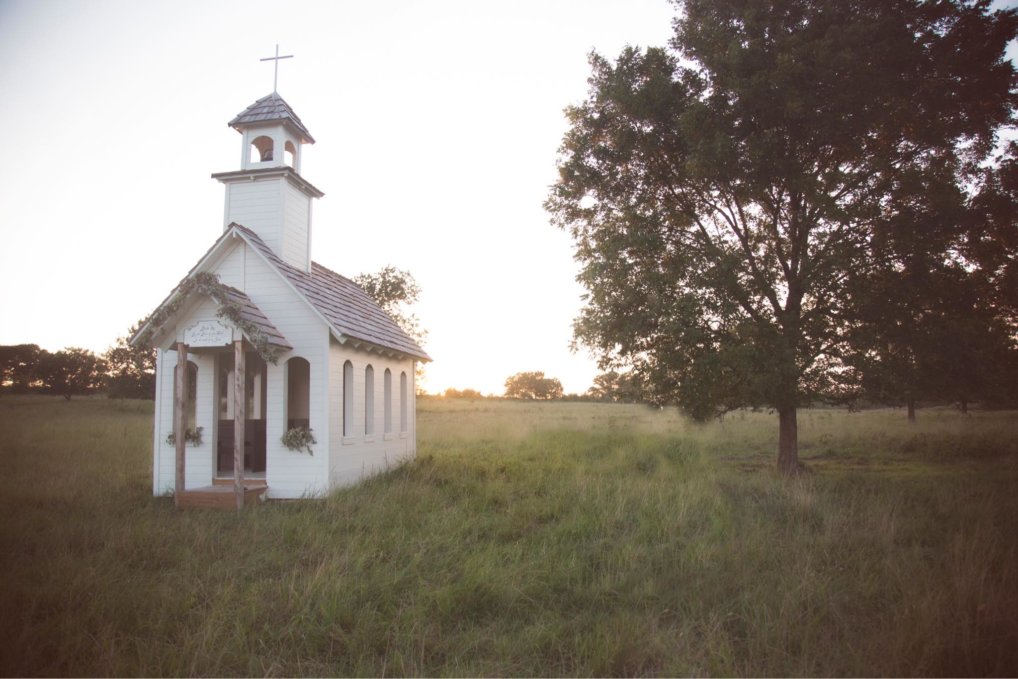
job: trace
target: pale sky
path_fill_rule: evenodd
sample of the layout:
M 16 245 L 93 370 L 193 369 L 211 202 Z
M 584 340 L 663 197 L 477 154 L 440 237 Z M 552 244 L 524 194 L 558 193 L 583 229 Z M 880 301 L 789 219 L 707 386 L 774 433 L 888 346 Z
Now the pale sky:
M 411 272 L 424 291 L 415 311 L 429 331 L 425 389 L 472 388 L 499 395 L 509 374 L 537 369 L 561 380 L 567 392 L 584 392 L 597 372 L 591 356 L 570 352 L 571 324 L 581 306 L 571 239 L 551 225 L 541 205 L 556 177 L 557 150 L 566 129 L 563 108 L 585 98 L 591 49 L 614 58 L 625 44 L 664 45 L 670 36 L 673 9 L 666 0 L 527 0 L 516 2 L 454 0 L 350 2 L 272 1 L 0 0 L 0 123 L 4 133 L 0 173 L 0 344 L 35 343 L 51 351 L 74 345 L 102 352 L 164 298 L 222 232 L 224 188 L 210 173 L 240 169 L 240 137 L 226 122 L 272 89 L 272 63 L 258 60 L 279 51 L 296 57 L 280 62 L 278 91 L 296 111 L 318 142 L 304 150 L 302 176 L 327 194 L 313 206 L 313 259 L 349 277 L 391 265 Z

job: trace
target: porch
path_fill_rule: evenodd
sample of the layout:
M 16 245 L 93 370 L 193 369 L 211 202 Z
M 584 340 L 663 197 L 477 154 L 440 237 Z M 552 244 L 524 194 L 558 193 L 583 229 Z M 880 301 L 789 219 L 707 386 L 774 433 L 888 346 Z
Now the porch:
M 182 509 L 197 508 L 239 509 L 256 500 L 264 500 L 267 493 L 266 471 L 267 439 L 267 362 L 242 338 L 233 341 L 230 347 L 195 347 L 177 343 L 177 364 L 174 370 L 174 431 L 187 429 L 188 423 L 198 422 L 198 391 L 204 395 L 205 409 L 210 403 L 214 409 L 212 451 L 211 461 L 206 455 L 197 459 L 202 466 L 211 462 L 212 477 L 205 486 L 205 479 L 193 480 L 186 489 L 182 488 L 184 460 L 178 444 L 176 451 L 176 506 Z M 201 388 L 198 386 L 199 364 L 202 368 Z M 189 355 L 197 355 L 194 361 L 181 359 Z M 235 492 L 236 483 L 244 492 Z

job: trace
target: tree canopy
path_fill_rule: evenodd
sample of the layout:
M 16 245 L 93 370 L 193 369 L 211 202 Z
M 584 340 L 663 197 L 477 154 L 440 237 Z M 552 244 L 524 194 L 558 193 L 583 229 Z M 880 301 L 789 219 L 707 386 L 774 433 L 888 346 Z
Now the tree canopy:
M 613 370 L 596 375 L 593 380 L 593 385 L 588 389 L 586 396 L 592 399 L 602 401 L 624 403 L 639 403 L 644 400 L 643 387 L 636 375 L 628 373 L 622 373 Z
M 563 394 L 563 386 L 558 379 L 545 377 L 544 372 L 538 371 L 521 372 L 511 376 L 505 381 L 505 396 L 509 398 L 547 400 L 561 398 Z
M 129 329 L 125 337 L 118 337 L 115 345 L 107 350 L 104 355 L 108 370 L 107 388 L 110 396 L 116 398 L 139 398 L 154 399 L 155 392 L 156 349 L 141 344 L 131 345 L 127 340 L 136 334 L 143 321 L 140 321 Z
M 34 386 L 38 386 L 37 368 L 41 357 L 45 352 L 37 344 L 0 345 L 0 388 L 16 393 L 26 393 Z
M 0 346 L 0 389 L 14 393 L 40 392 L 61 395 L 69 401 L 72 396 L 98 392 L 107 386 L 107 365 L 104 359 L 85 349 L 77 348 L 68 348 L 55 352 L 50 352 L 34 344 Z
M 352 279 L 359 286 L 413 339 L 422 347 L 427 336 L 427 331 L 421 325 L 419 318 L 409 308 L 418 301 L 421 291 L 420 287 L 410 273 L 392 266 L 387 266 L 373 274 L 363 273 Z
M 461 390 L 449 387 L 443 392 L 442 396 L 447 399 L 460 399 L 475 400 L 484 398 L 483 394 L 477 390 L 469 388 L 466 388 Z
M 72 396 L 97 392 L 105 385 L 106 367 L 105 361 L 88 350 L 79 348 L 68 348 L 54 353 L 44 352 L 40 357 L 37 369 L 37 377 L 50 393 L 62 395 L 66 400 L 70 400 Z
M 778 467 L 789 474 L 798 470 L 796 408 L 843 390 L 864 309 L 887 290 L 864 275 L 885 269 L 872 244 L 880 231 L 908 221 L 903 181 L 951 188 L 930 208 L 957 229 L 954 217 L 967 197 L 963 190 L 995 147 L 997 131 L 1011 123 L 1017 101 L 1015 70 L 1003 53 L 1018 24 L 1014 10 L 990 12 L 988 2 L 919 2 L 912 0 L 776 0 L 688 0 L 680 3 L 669 48 L 625 49 L 614 62 L 593 53 L 588 99 L 566 111 L 570 127 L 561 146 L 560 175 L 546 203 L 555 223 L 572 235 L 587 302 L 574 326 L 576 338 L 600 355 L 602 369 L 630 367 L 658 403 L 676 403 L 700 419 L 745 405 L 776 408 L 779 418 Z M 953 235 L 937 241 L 933 259 L 947 256 L 940 243 L 960 243 Z M 1005 204 L 1002 229 L 1014 229 L 1013 210 Z

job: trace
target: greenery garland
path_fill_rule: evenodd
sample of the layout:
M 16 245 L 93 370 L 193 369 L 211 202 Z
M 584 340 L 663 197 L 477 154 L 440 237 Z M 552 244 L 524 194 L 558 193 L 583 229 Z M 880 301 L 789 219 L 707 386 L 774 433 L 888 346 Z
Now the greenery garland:
M 148 328 L 138 339 L 138 343 L 149 345 L 155 330 L 164 324 L 179 310 L 191 292 L 195 292 L 206 295 L 218 303 L 217 317 L 227 319 L 245 335 L 264 360 L 276 365 L 283 348 L 271 343 L 269 339 L 258 326 L 242 317 L 240 305 L 231 300 L 228 287 L 220 281 L 218 275 L 208 272 L 199 272 L 181 282 L 176 297 L 153 313 L 148 320 Z

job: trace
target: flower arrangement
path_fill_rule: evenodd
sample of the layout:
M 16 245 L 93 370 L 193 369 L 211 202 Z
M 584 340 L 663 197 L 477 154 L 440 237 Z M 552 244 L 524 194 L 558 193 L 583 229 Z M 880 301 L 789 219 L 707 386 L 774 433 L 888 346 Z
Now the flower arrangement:
M 192 429 L 187 429 L 184 435 L 184 442 L 194 447 L 198 447 L 202 445 L 203 441 L 203 427 L 197 427 Z M 166 439 L 166 443 L 170 445 L 175 445 L 176 441 L 175 432 L 170 431 Z
M 305 426 L 291 427 L 282 436 L 281 441 L 289 450 L 298 451 L 306 450 L 308 454 L 313 455 L 313 451 L 311 445 L 317 443 L 310 428 Z

